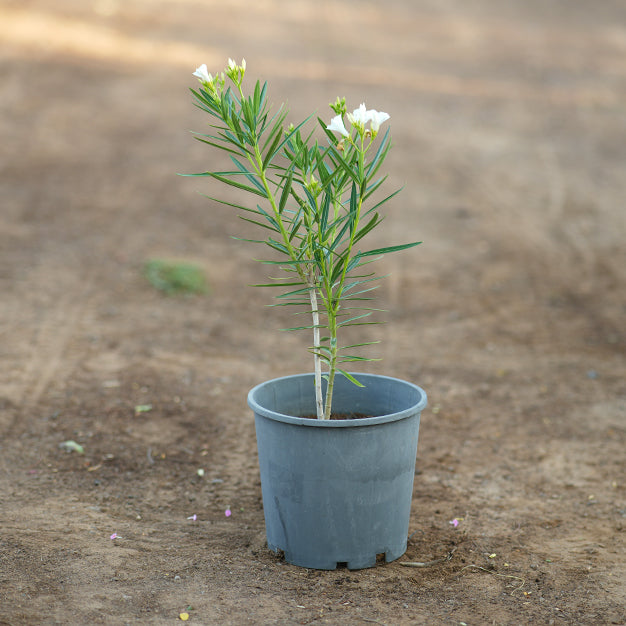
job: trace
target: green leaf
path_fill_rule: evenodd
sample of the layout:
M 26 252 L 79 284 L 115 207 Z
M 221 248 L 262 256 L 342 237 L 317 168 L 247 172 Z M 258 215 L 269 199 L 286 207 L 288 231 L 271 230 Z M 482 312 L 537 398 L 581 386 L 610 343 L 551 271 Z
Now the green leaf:
M 275 132 L 275 136 L 271 145 L 267 150 L 262 165 L 262 169 L 266 170 L 269 164 L 279 149 L 283 135 L 282 124 L 277 123 L 270 133 L 269 141 Z
M 309 264 L 312 262 L 308 259 L 287 259 L 280 261 L 257 259 L 255 260 L 263 264 L 283 266 L 288 265 L 286 266 L 293 265 L 296 270 L 298 266 L 303 265 Z M 261 242 L 265 244 L 265 241 Z
M 346 371 L 342 369 L 338 368 L 337 371 L 351 382 L 357 386 L 362 388 L 366 386 L 359 382 L 356 378 Z
M 331 196 L 327 191 L 324 195 L 323 203 L 321 207 L 319 223 L 319 231 L 322 236 L 326 239 L 325 233 L 327 226 L 330 209 Z
M 300 307 L 305 306 L 310 303 L 307 301 L 294 301 L 290 302 L 286 302 L 274 303 L 266 305 L 266 306 L 271 307 L 277 307 L 296 306 Z
M 239 237 L 235 236 L 231 236 L 232 239 L 237 241 L 248 242 L 246 243 L 265 244 L 267 240 L 262 240 L 246 238 Z
M 349 262 L 346 269 L 345 273 L 347 274 L 360 265 L 360 260 L 362 255 L 359 251 Z
M 372 230 L 379 224 L 381 220 L 378 213 L 375 213 L 368 223 L 356 233 L 353 241 L 356 243 L 366 235 Z
M 221 150 L 227 152 L 238 155 L 242 155 L 242 151 L 241 147 L 237 144 L 239 150 L 235 150 L 224 145 L 221 145 L 217 143 L 210 141 L 199 136 L 195 136 L 194 138 L 199 141 Z
M 365 257 L 375 255 L 381 255 L 386 254 L 390 252 L 394 252 L 403 250 L 411 248 L 417 246 L 423 242 L 412 242 L 414 243 L 403 244 L 394 246 L 390 246 L 376 249 L 364 252 L 360 252 L 360 256 Z
M 344 241 L 345 236 L 348 229 L 350 225 L 350 220 L 345 217 L 338 220 L 330 228 L 334 228 L 336 223 L 344 223 L 339 233 L 337 233 L 329 247 L 330 251 L 335 251 Z M 337 252 L 337 256 L 340 256 Z
M 273 226 L 276 232 L 281 232 L 280 226 L 278 222 L 270 213 L 265 210 L 259 205 L 257 203 L 257 209 L 256 213 L 264 216 L 267 221 Z
M 349 284 L 344 286 L 342 289 L 341 297 L 345 298 L 349 296 L 351 297 L 365 293 L 377 289 L 378 285 L 350 293 L 349 292 L 353 289 L 367 282 L 371 282 L 380 278 L 376 277 L 368 281 L 354 281 Z
M 289 234 L 289 240 L 290 242 L 294 240 L 294 239 L 298 234 L 298 232 L 302 224 L 302 220 L 298 218 L 297 222 L 294 218 L 294 222 L 293 225 Z
M 364 202 L 379 189 L 382 185 L 387 179 L 389 177 L 385 176 L 378 179 L 374 182 L 370 184 L 366 187 L 365 192 L 363 196 L 363 200 Z
M 352 355 L 342 355 L 339 359 L 339 363 L 350 362 L 371 362 L 380 361 L 380 358 L 375 358 L 367 357 Z
M 400 188 L 385 198 L 369 209 L 368 210 L 366 214 L 368 214 L 376 210 L 381 206 L 390 200 L 402 191 L 403 188 Z
M 249 285 L 255 287 L 281 287 L 294 286 L 298 286 L 304 284 L 301 282 L 277 282 L 273 283 L 269 283 L 257 284 Z M 277 281 L 283 279 L 276 279 Z
M 382 164 L 391 146 L 389 141 L 390 129 L 388 128 L 380 143 L 376 153 L 374 157 L 367 167 L 366 174 L 366 178 L 369 179 L 375 174 Z
M 347 295 L 342 295 L 342 299 L 348 301 L 358 301 L 369 300 L 372 298 L 363 299 L 365 298 L 357 298 L 354 296 L 360 295 L 371 292 L 379 288 L 378 284 L 377 286 L 372 287 L 351 293 Z
M 349 349 L 361 347 L 372 345 L 380 343 L 380 341 L 369 341 L 371 342 L 367 342 L 345 346 L 340 347 L 339 350 L 342 351 L 346 349 Z
M 289 251 L 285 245 L 269 237 L 265 242 L 269 247 L 275 250 L 284 254 L 289 255 Z
M 262 197 L 267 198 L 265 191 L 261 192 L 258 188 L 249 186 L 245 184 L 238 182 L 227 177 L 229 175 L 238 174 L 234 172 L 221 173 L 207 172 L 206 175 L 211 177 L 223 183 L 228 185 L 248 192 Z
M 290 139 L 292 137 L 311 119 L 312 115 L 306 118 L 299 124 L 290 132 L 285 134 L 285 136 L 281 142 L 277 146 L 275 150 L 276 152 L 280 151 L 283 147 Z M 302 149 L 306 147 L 306 144 L 303 144 Z M 293 158 L 289 160 L 293 162 Z M 307 140 L 308 143 L 308 137 Z
M 371 316 L 371 312 L 367 312 L 350 318 L 349 319 L 338 322 L 338 326 L 344 326 L 353 325 L 352 322 L 361 319 Z
M 205 194 L 199 194 L 208 199 L 219 203 L 223 205 L 228 206 L 242 210 L 248 212 L 260 215 L 259 211 L 239 204 L 230 202 Z
M 239 216 L 239 218 L 243 220 L 253 224 L 271 231 L 279 233 L 281 231 L 280 230 L 273 226 L 269 224 L 263 223 L 244 216 Z
M 333 159 L 340 167 L 348 177 L 352 179 L 354 183 L 360 184 L 361 181 L 359 177 L 358 172 L 355 172 L 348 162 L 344 158 L 342 154 L 333 146 L 330 146 L 328 150 L 331 155 L 332 155 Z
M 350 233 L 352 234 L 357 223 L 358 215 L 358 197 L 357 186 L 353 181 L 350 198 L 349 225 Z
M 267 196 L 265 189 L 261 183 L 253 173 L 247 168 L 237 159 L 232 156 L 231 155 L 231 159 L 238 168 L 241 173 L 254 185 L 255 185 L 260 192 L 265 196 Z
M 310 290 L 307 286 L 302 287 L 302 288 L 282 294 L 276 297 L 280 299 L 285 298 L 289 298 L 295 295 L 297 295 L 308 294 Z
M 283 331 L 304 330 L 311 330 L 316 328 L 323 329 L 327 327 L 323 325 L 306 325 L 308 326 L 293 327 L 289 328 L 285 328 L 279 329 Z
M 318 116 L 317 120 L 320 126 L 330 141 L 332 145 L 336 145 L 340 141 L 336 135 L 331 131 L 327 127 L 327 122 L 323 120 Z

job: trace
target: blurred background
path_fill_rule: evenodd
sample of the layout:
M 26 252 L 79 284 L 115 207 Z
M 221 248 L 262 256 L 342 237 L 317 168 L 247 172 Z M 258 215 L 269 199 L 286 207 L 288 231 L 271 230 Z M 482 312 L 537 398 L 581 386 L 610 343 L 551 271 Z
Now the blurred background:
M 387 261 L 392 275 L 384 287 L 389 309 L 420 324 L 420 341 L 424 341 L 438 318 L 444 328 L 463 317 L 462 334 L 475 313 L 489 311 L 489 323 L 528 340 L 531 334 L 560 332 L 562 324 L 543 325 L 544 315 L 529 316 L 531 306 L 570 306 L 609 341 L 622 341 L 625 212 L 626 34 L 622 2 L 603 2 L 590 10 L 587 2 L 402 1 L 376 2 L 308 0 L 245 2 L 114 0 L 46 2 L 5 0 L 0 8 L 2 69 L 0 130 L 2 278 L 20 297 L 3 305 L 20 318 L 44 304 L 59 301 L 65 289 L 97 287 L 113 293 L 136 289 L 136 270 L 150 256 L 178 256 L 203 262 L 218 298 L 232 287 L 238 294 L 247 272 L 256 280 L 265 270 L 247 262 L 257 253 L 224 237 L 248 232 L 235 217 L 197 195 L 216 191 L 204 180 L 178 178 L 175 174 L 217 169 L 216 155 L 192 139 L 190 131 L 205 132 L 207 121 L 193 106 L 187 89 L 198 84 L 191 74 L 202 62 L 213 72 L 222 70 L 229 57 L 248 60 L 249 86 L 258 79 L 271 81 L 270 101 L 287 103 L 296 122 L 313 111 L 330 119 L 328 103 L 343 95 L 352 109 L 361 103 L 390 113 L 395 148 L 388 161 L 389 189 L 405 186 L 376 237 L 386 243 L 419 239 L 425 245 Z M 268 297 L 247 291 L 244 299 Z
M 193 71 L 203 63 L 215 74 L 232 58 L 247 61 L 247 86 L 268 79 L 270 102 L 287 103 L 293 123 L 314 112 L 330 121 L 329 103 L 345 95 L 350 110 L 365 105 L 389 113 L 394 146 L 387 162 L 389 192 L 403 185 L 371 241 L 372 247 L 421 239 L 423 245 L 381 261 L 380 308 L 389 310 L 367 338 L 383 340 L 370 354 L 384 358 L 367 369 L 416 381 L 430 394 L 420 436 L 419 527 L 413 558 L 424 561 L 447 553 L 424 555 L 465 508 L 475 517 L 464 555 L 517 550 L 520 577 L 534 579 L 524 568 L 558 554 L 566 565 L 548 573 L 557 580 L 551 607 L 570 603 L 572 622 L 582 623 L 575 602 L 609 602 L 591 583 L 579 594 L 590 563 L 607 573 L 617 569 L 623 512 L 626 292 L 626 6 L 623 0 L 284 0 L 0 0 L 0 443 L 3 447 L 0 508 L 17 529 L 27 517 L 31 527 L 51 530 L 12 581 L 50 581 L 42 563 L 72 580 L 79 574 L 109 590 L 101 605 L 124 613 L 109 585 L 119 564 L 113 551 L 95 552 L 91 531 L 126 534 L 137 512 L 177 539 L 179 566 L 190 567 L 198 546 L 178 536 L 179 518 L 191 500 L 177 486 L 201 464 L 222 483 L 191 488 L 197 507 L 221 523 L 226 506 L 243 505 L 235 544 L 229 530 L 196 539 L 232 556 L 237 578 L 215 578 L 234 596 L 249 573 L 273 564 L 263 551 L 249 552 L 262 532 L 253 426 L 244 403 L 247 389 L 264 379 L 309 369 L 308 336 L 277 333 L 294 322 L 285 310 L 268 308 L 272 294 L 246 286 L 264 281 L 267 268 L 252 261 L 263 253 L 229 236 L 254 236 L 253 228 L 200 194 L 243 199 L 204 180 L 177 176 L 221 167 L 222 161 L 191 134 L 207 132 L 207 119 L 192 103 Z M 172 259 L 196 265 L 206 278 L 207 294 L 182 299 L 161 294 L 145 277 L 149 259 Z M 398 587 L 443 611 L 437 584 L 432 594 L 404 578 L 391 579 L 377 570 L 360 578 L 372 597 Z M 68 521 L 67 501 L 100 505 L 104 498 L 84 476 L 88 465 L 113 496 L 103 509 Z M 123 563 L 139 580 L 161 554 L 158 542 L 143 541 L 144 552 Z M 56 618 L 69 622 L 82 601 L 48 582 L 63 601 Z M 494 604 L 461 581 L 452 593 L 465 606 Z M 88 450 L 80 465 L 58 449 L 58 441 L 72 438 Z M 127 490 L 142 493 L 141 511 L 114 504 Z M 515 606 L 507 613 L 482 613 L 484 623 L 519 622 Z M 596 624 L 622 618 L 598 609 Z M 46 600 L 31 605 L 32 615 L 48 611 Z M 537 604 L 536 621 L 547 624 L 550 616 Z M 31 469 L 64 468 L 63 481 L 51 469 L 32 476 Z M 60 545 L 79 557 L 55 556 Z M 133 407 L 153 407 L 138 419 Z M 618 589 L 618 576 L 601 584 Z M 59 529 L 72 528 L 71 543 Z

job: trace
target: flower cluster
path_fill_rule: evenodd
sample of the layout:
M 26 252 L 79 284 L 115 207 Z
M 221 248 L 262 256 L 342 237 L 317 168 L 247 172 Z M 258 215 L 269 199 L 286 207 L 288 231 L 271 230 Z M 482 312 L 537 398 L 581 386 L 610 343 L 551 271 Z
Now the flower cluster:
M 347 117 L 352 127 L 356 129 L 361 138 L 365 134 L 370 134 L 372 138 L 376 137 L 382 123 L 390 119 L 389 114 L 372 109 L 368 110 L 363 102 L 358 109 L 356 109 L 351 113 L 347 113 Z M 336 105 L 330 105 L 337 114 L 331 121 L 326 129 L 339 133 L 345 137 L 351 136 L 344 124 L 343 117 L 343 113 L 345 110 L 345 102 L 338 101 Z M 370 122 L 370 129 L 366 130 L 366 125 Z
M 236 62 L 229 58 L 228 67 L 225 71 L 227 76 L 231 79 L 234 84 L 238 86 L 241 86 L 245 72 L 246 66 L 246 62 L 243 58 L 241 65 L 237 65 Z
M 239 66 L 233 59 L 229 59 L 228 66 L 222 74 L 218 74 L 214 77 L 208 72 L 207 65 L 203 64 L 197 68 L 193 75 L 197 77 L 200 83 L 211 92 L 214 96 L 219 97 L 223 90 L 225 85 L 225 75 L 232 80 L 235 85 L 241 86 L 246 68 L 246 62 L 244 58 Z

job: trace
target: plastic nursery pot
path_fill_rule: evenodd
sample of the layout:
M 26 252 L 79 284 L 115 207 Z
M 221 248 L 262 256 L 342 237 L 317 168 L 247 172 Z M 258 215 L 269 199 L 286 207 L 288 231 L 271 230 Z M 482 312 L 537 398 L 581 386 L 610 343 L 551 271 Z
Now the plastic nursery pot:
M 287 563 L 317 569 L 335 569 L 340 563 L 354 570 L 374 566 L 381 553 L 389 563 L 406 552 L 421 410 L 427 405 L 427 394 L 416 385 L 394 378 L 368 374 L 353 374 L 365 387 L 359 388 L 341 375 L 336 377 L 333 407 L 334 413 L 363 414 L 373 417 L 342 420 L 318 420 L 300 416 L 315 415 L 314 374 L 303 374 L 270 380 L 252 389 L 248 396 L 248 404 L 254 412 L 268 547 L 275 552 L 283 551 Z

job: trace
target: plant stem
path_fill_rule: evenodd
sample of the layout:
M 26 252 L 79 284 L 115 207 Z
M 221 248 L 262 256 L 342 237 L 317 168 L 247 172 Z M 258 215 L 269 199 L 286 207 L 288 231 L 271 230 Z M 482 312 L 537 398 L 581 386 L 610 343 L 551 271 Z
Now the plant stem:
M 337 351 L 336 324 L 333 323 L 331 327 L 330 349 L 329 370 L 327 384 L 326 399 L 324 411 L 324 419 L 330 419 L 332 411 L 332 403 L 335 377 L 336 373 Z
M 317 419 L 328 419 L 325 414 L 324 407 L 324 401 L 322 391 L 322 370 L 320 353 L 321 347 L 319 320 L 319 311 L 317 297 L 317 286 L 313 283 L 309 282 L 309 294 L 311 303 L 311 307 L 313 327 L 313 334 L 314 374 L 315 386 L 316 408 Z M 327 392 L 327 403 L 329 397 Z
M 313 332 L 314 374 L 317 419 L 329 419 L 331 413 L 325 418 L 324 403 L 322 388 L 322 367 L 320 354 L 321 346 L 319 310 L 317 295 L 317 283 L 315 279 L 314 269 L 310 268 L 306 276 L 306 283 L 308 288 L 311 305 Z M 288 250 L 291 260 L 296 260 L 297 256 L 294 251 L 288 234 L 284 226 L 282 217 L 278 208 L 274 194 L 270 190 L 258 144 L 254 143 L 255 159 L 249 159 L 260 178 L 281 233 L 284 243 Z M 300 265 L 296 267 L 297 271 L 303 280 L 305 275 Z

